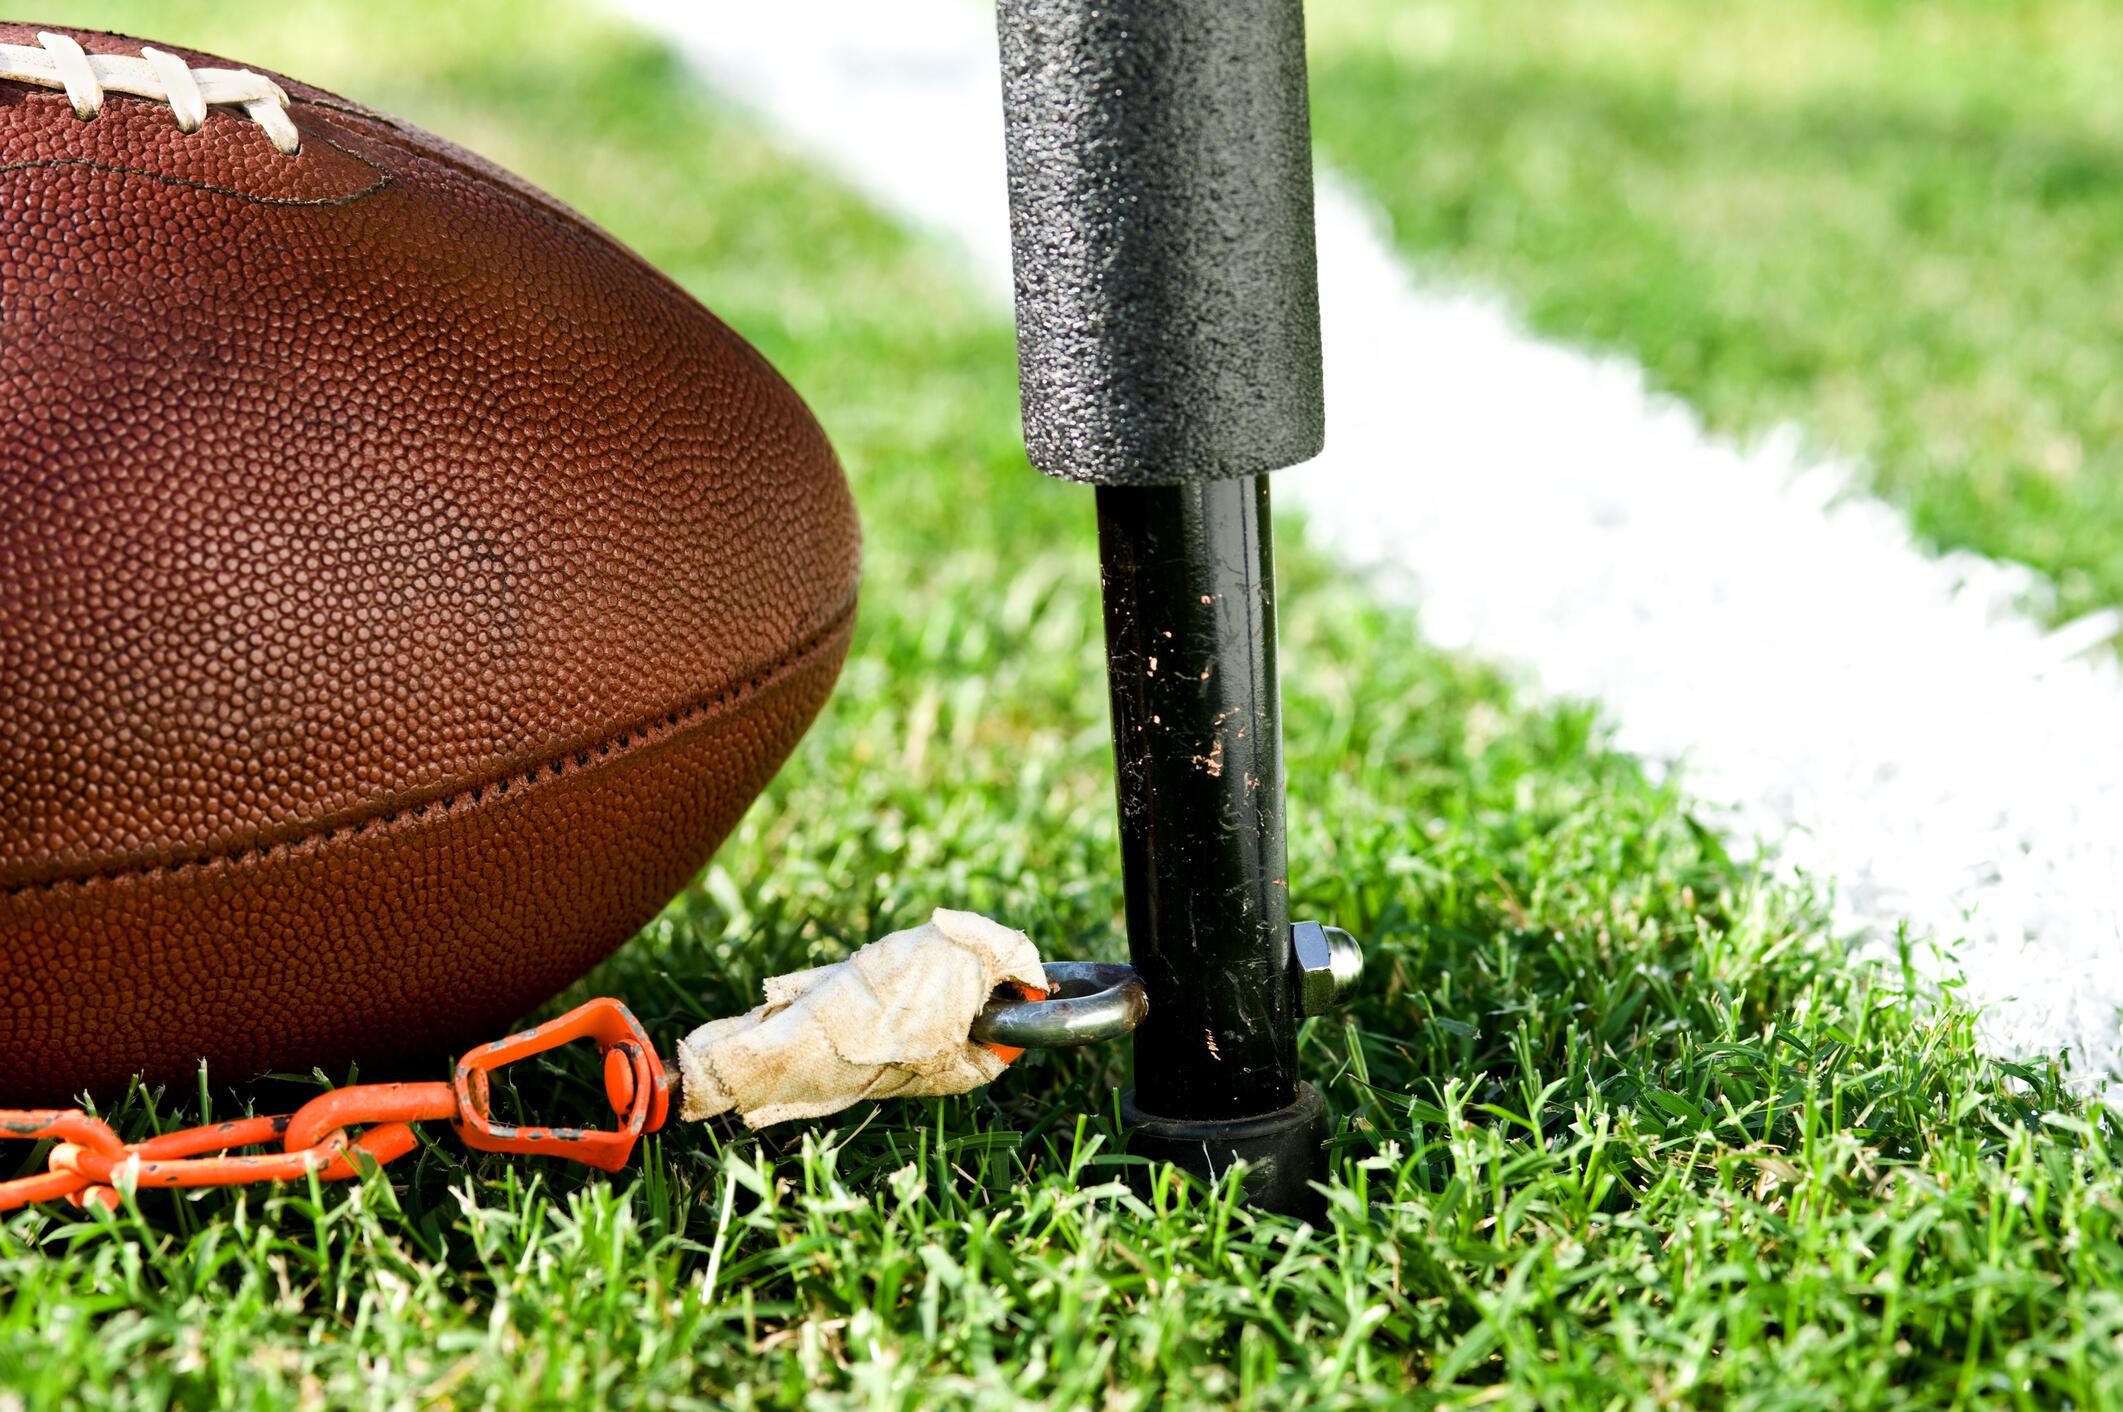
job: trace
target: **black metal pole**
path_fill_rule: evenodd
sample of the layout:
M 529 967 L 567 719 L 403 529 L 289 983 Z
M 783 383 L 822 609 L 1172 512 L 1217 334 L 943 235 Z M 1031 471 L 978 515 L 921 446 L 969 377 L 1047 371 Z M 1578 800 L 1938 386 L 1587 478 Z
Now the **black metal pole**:
M 1248 1200 L 1269 1210 L 1310 1210 L 1327 1120 L 1319 1096 L 1295 1074 L 1296 1003 L 1286 869 L 1271 540 L 1266 473 L 1317 455 L 1324 434 L 1301 0 L 998 0 L 1023 400 L 1028 453 L 1042 472 L 1096 484 L 1130 950 L 1149 993 L 1149 1014 L 1135 1036 L 1137 1088 L 1122 1099 L 1131 1150 L 1213 1177 L 1244 1158 Z
M 1223 1121 L 1286 1108 L 1296 1099 L 1295 1047 L 1289 970 L 1280 721 L 1267 478 L 1258 477 L 1175 486 L 1099 488 L 1097 499 L 1128 928 L 1133 963 L 1149 989 L 1155 1020 L 1136 1032 L 1136 1105 L 1147 1113 Z
M 1269 1209 L 1296 1211 L 1310 1207 L 1326 1114 L 1316 1093 L 1297 1079 L 1272 552 L 1267 476 L 1168 486 L 1102 486 L 1097 499 L 1130 958 L 1150 993 L 1150 1018 L 1134 1035 L 1136 1088 L 1123 1100 L 1132 1150 L 1213 1177 L 1241 1156 L 1249 1163 L 1248 1200 Z

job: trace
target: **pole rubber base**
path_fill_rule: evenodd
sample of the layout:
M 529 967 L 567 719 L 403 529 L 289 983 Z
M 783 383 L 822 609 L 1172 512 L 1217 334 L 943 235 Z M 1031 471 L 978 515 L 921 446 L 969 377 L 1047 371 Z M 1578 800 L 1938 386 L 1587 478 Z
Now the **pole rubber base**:
M 1207 1180 L 1214 1181 L 1240 1159 L 1249 1165 L 1243 1180 L 1246 1204 L 1260 1210 L 1315 1220 L 1323 1213 L 1324 1201 L 1309 1183 L 1327 1180 L 1325 1144 L 1332 1126 L 1324 1100 L 1312 1085 L 1299 1080 L 1296 1100 L 1286 1108 L 1240 1119 L 1218 1121 L 1176 1120 L 1138 1109 L 1132 1088 L 1121 1095 L 1121 1118 L 1128 1128 L 1127 1151 L 1133 1155 L 1171 1164 Z

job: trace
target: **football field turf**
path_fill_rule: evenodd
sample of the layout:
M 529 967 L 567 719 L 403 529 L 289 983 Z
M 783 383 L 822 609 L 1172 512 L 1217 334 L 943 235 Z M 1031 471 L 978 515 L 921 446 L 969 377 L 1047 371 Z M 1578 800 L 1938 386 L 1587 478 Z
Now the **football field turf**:
M 539 1160 L 471 1157 L 446 1134 L 363 1186 L 148 1196 L 110 1221 L 61 1208 L 13 1216 L 0 1234 L 0 1384 L 30 1406 L 1192 1406 L 2108 1405 L 2123 1379 L 2123 1131 L 2065 1097 L 2053 1072 L 1979 1060 L 1965 1015 L 1843 966 L 1812 898 L 1760 880 L 1570 706 L 1530 707 L 1481 667 L 1415 646 L 1414 628 L 1302 548 L 1285 536 L 1282 597 L 1295 908 L 1359 932 L 1372 965 L 1349 1022 L 1310 1021 L 1304 1061 L 1342 1117 L 1328 1222 L 1318 1230 L 1233 1209 L 1229 1192 L 1127 1191 L 1111 1116 L 1124 1050 L 1027 1057 L 989 1091 L 936 1104 L 892 1103 L 748 1138 L 676 1125 L 614 1179 Z M 656 46 L 575 4 L 200 4 L 48 6 L 50 20 L 123 28 L 292 72 L 435 128 L 556 191 L 672 273 L 759 345 L 809 399 L 846 459 L 869 537 L 860 635 L 835 702 L 698 887 L 575 993 L 622 997 L 659 1037 L 753 1003 L 761 976 L 829 959 L 940 904 L 982 909 L 1028 931 L 1050 957 L 1122 952 L 1090 495 L 1032 474 L 1017 442 L 1011 333 L 938 257 L 708 103 Z M 602 1087 L 581 1057 L 520 1075 L 511 1095 L 528 1117 L 595 1117 Z M 199 1097 L 126 1104 L 129 1132 L 199 1120 Z
M 2123 356 L 2114 333 L 2123 310 L 2123 184 L 2123 10 L 2079 0 L 1774 0 L 1315 0 L 1309 7 L 1315 138 L 1391 212 L 1398 241 L 1425 270 L 1504 291 L 1540 333 L 1626 353 L 1720 430 L 1750 435 L 1793 422 L 1822 450 L 1855 459 L 1933 544 L 2028 563 L 2056 582 L 2056 619 L 2123 604 Z

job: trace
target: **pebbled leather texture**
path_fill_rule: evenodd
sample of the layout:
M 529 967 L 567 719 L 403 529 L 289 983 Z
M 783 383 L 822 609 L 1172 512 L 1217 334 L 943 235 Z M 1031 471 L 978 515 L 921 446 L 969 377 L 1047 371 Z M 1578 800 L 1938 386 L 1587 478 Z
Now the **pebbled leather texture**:
M 784 759 L 831 690 L 852 631 L 860 532 L 833 450 L 797 395 L 740 337 L 637 257 L 549 196 L 421 131 L 278 76 L 304 145 L 284 156 L 240 110 L 214 109 L 200 132 L 182 134 L 166 104 L 112 93 L 94 122 L 77 119 L 64 93 L 0 81 L 0 1105 L 39 1103 L 192 1073 L 383 1064 L 482 1041 L 617 947 L 693 876 Z M 69 30 L 89 52 L 137 54 L 141 41 Z M 0 43 L 36 45 L 35 27 L 0 24 Z M 172 48 L 194 67 L 244 65 Z

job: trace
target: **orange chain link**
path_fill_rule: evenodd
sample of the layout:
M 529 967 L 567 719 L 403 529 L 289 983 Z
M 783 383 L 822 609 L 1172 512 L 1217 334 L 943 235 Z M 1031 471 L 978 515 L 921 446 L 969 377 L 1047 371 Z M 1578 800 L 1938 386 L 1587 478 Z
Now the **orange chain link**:
M 127 1145 L 107 1124 L 81 1110 L 0 1110 L 0 1139 L 57 1139 L 44 1174 L 0 1183 L 0 1212 L 55 1198 L 116 1209 L 121 1189 L 215 1186 L 299 1178 L 313 1172 L 323 1181 L 358 1176 L 357 1154 L 386 1164 L 418 1145 L 411 1123 L 448 1119 L 467 1146 L 483 1151 L 558 1155 L 609 1171 L 624 1166 L 638 1137 L 664 1125 L 674 1083 L 638 1020 L 617 1000 L 600 997 L 552 1021 L 471 1051 L 458 1061 L 451 1082 L 356 1085 L 323 1093 L 292 1114 L 249 1118 L 186 1129 Z M 597 1041 L 603 1053 L 607 1095 L 620 1122 L 610 1131 L 495 1124 L 488 1105 L 490 1073 L 508 1064 L 585 1037 Z M 201 1155 L 275 1143 L 284 1150 L 257 1155 Z M 367 1124 L 370 1130 L 350 1142 L 347 1128 Z

